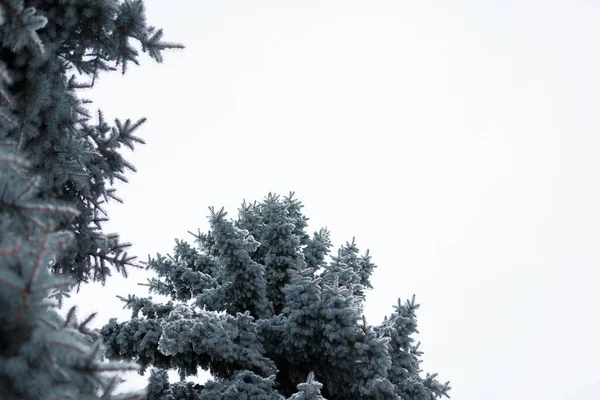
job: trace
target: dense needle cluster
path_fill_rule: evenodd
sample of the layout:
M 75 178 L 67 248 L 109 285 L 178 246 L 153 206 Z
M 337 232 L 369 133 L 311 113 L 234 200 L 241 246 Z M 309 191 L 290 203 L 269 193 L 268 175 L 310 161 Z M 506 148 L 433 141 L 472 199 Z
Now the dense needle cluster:
M 393 314 L 377 327 L 369 326 L 363 314 L 365 291 L 371 287 L 370 276 L 375 267 L 368 252 L 361 256 L 354 240 L 345 244 L 328 260 L 331 247 L 328 230 L 323 229 L 311 235 L 306 234 L 307 218 L 301 213 L 302 205 L 292 195 L 283 198 L 270 193 L 261 203 L 243 203 L 235 220 L 227 219 L 226 211 L 211 209 L 209 232 L 195 235 L 195 246 L 177 239 L 173 254 L 150 259 L 147 264 L 157 275 L 147 283 L 150 292 L 168 298 L 166 303 L 134 296 L 123 299 L 132 312 L 132 319 L 121 323 L 113 319 L 101 330 L 107 344 L 109 358 L 137 361 L 142 368 L 153 367 L 149 387 L 150 399 L 321 399 L 384 399 L 427 400 L 447 395 L 450 386 L 437 382 L 435 375 L 420 376 L 420 351 L 411 336 L 417 332 L 414 299 L 405 303 L 399 302 Z M 208 370 L 214 379 L 202 386 L 184 382 L 186 377 L 195 375 L 199 369 Z M 170 384 L 166 373 L 167 369 L 177 369 L 182 382 Z
M 120 241 L 118 235 L 103 232 L 101 224 L 107 218 L 102 205 L 109 199 L 118 199 L 111 184 L 116 180 L 125 181 L 124 171 L 135 169 L 122 157 L 121 150 L 142 142 L 134 133 L 144 120 L 107 123 L 101 113 L 90 113 L 87 101 L 79 98 L 76 92 L 93 86 L 101 71 L 112 71 L 119 65 L 123 73 L 130 62 L 137 63 L 138 53 L 132 45 L 136 41 L 154 60 L 161 61 L 161 50 L 180 46 L 161 42 L 161 31 L 146 25 L 142 1 L 84 0 L 0 0 L 0 400 L 115 399 L 138 399 L 142 394 L 111 395 L 119 382 L 121 372 L 138 368 L 134 363 L 107 363 L 104 358 L 104 346 L 99 333 L 86 328 L 93 315 L 79 322 L 73 309 L 63 319 L 56 308 L 74 285 L 92 280 L 104 281 L 112 267 L 124 274 L 134 259 L 125 252 L 128 244 Z

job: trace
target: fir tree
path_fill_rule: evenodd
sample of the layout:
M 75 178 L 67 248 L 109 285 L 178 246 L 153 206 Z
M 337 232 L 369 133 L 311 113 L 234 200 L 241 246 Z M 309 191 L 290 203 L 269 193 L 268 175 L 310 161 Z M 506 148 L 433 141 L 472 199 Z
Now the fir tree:
M 106 0 L 2 0 L 0 6 L 4 22 L 0 27 L 0 74 L 11 83 L 0 90 L 0 146 L 9 153 L 17 154 L 29 162 L 29 172 L 40 175 L 39 198 L 63 200 L 78 211 L 77 216 L 57 227 L 73 232 L 76 236 L 72 246 L 61 254 L 52 265 L 53 271 L 81 282 L 92 280 L 104 281 L 112 266 L 125 275 L 127 266 L 133 265 L 134 257 L 127 254 L 128 243 L 121 241 L 118 235 L 103 232 L 101 224 L 107 217 L 104 205 L 108 200 L 120 201 L 111 185 L 116 181 L 126 182 L 125 172 L 136 170 L 122 155 L 123 148 L 134 149 L 136 144 L 145 143 L 135 134 L 146 119 L 119 121 L 110 126 L 100 110 L 94 115 L 88 108 L 89 101 L 81 99 L 75 94 L 79 90 L 93 87 L 101 72 L 115 70 L 118 65 L 124 73 L 131 62 L 138 64 L 138 52 L 134 46 L 134 41 L 157 62 L 162 61 L 161 50 L 182 46 L 162 41 L 162 30 L 147 25 L 142 0 L 113 1 Z
M 133 363 L 103 363 L 104 346 L 98 334 L 87 327 L 93 315 L 78 323 L 73 307 L 64 320 L 56 310 L 56 304 L 48 301 L 48 296 L 53 289 L 69 287 L 71 282 L 50 272 L 48 267 L 73 241 L 73 233 L 56 228 L 78 215 L 76 210 L 56 201 L 40 200 L 39 189 L 41 178 L 27 173 L 31 166 L 21 158 L 0 150 L 0 268 L 0 398 L 4 400 L 31 399 L 96 399 L 100 398 L 127 399 L 140 398 L 135 394 L 112 397 L 111 394 L 119 381 L 117 376 L 106 373 L 138 369 Z
M 162 61 L 161 50 L 182 46 L 162 42 L 162 32 L 146 24 L 142 1 L 82 0 L 0 0 L 0 398 L 9 400 L 68 399 L 138 399 L 142 394 L 113 395 L 121 371 L 139 369 L 132 363 L 104 363 L 104 346 L 99 333 L 87 328 L 94 315 L 78 322 L 74 307 L 64 319 L 56 310 L 63 296 L 67 295 L 74 284 L 94 280 L 104 281 L 111 265 L 124 274 L 133 259 L 126 251 L 128 244 L 120 241 L 118 235 L 103 233 L 101 225 L 106 219 L 104 203 L 110 199 L 119 200 L 111 184 L 117 180 L 125 181 L 125 171 L 135 169 L 121 154 L 123 147 L 132 148 L 143 140 L 134 135 L 144 119 L 136 122 L 116 120 L 114 126 L 108 125 L 99 111 L 96 121 L 76 92 L 93 86 L 101 71 L 112 71 L 119 65 L 123 73 L 130 62 L 138 63 L 138 53 L 132 45 L 135 40 L 156 61 Z
M 136 361 L 158 369 L 151 374 L 147 400 L 168 399 L 325 399 L 429 400 L 448 395 L 449 386 L 438 382 L 434 375 L 420 376 L 420 355 L 410 335 L 416 333 L 415 302 L 398 306 L 394 314 L 379 326 L 368 326 L 362 313 L 365 291 L 371 287 L 369 278 L 374 266 L 368 253 L 361 256 L 354 240 L 341 247 L 330 263 L 323 261 L 330 248 L 328 231 L 322 230 L 311 237 L 305 233 L 308 220 L 301 214 L 301 203 L 270 194 L 261 202 L 243 203 L 238 220 L 226 220 L 224 210 L 217 212 L 211 209 L 209 233 L 195 235 L 197 249 L 180 240 L 176 242 L 174 256 L 151 258 L 147 266 L 156 271 L 159 277 L 149 279 L 149 290 L 169 296 L 171 300 L 166 304 L 131 296 L 125 300 L 133 312 L 132 319 L 124 322 L 113 320 L 100 331 L 107 342 L 109 358 Z M 214 379 L 203 385 L 186 384 L 185 378 L 196 374 L 198 368 L 210 371 Z M 169 383 L 166 369 L 177 369 L 182 382 Z M 151 340 L 144 340 L 151 330 Z

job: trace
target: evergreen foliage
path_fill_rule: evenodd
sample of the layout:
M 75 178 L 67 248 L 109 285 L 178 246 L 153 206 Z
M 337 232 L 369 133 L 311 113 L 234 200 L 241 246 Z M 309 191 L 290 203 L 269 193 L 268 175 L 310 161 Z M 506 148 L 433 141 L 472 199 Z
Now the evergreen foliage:
M 68 221 L 77 215 L 77 210 L 57 201 L 41 200 L 39 189 L 41 178 L 27 173 L 31 166 L 21 158 L 0 150 L 0 231 L 0 359 L 0 398 L 4 400 L 31 399 L 126 399 L 136 399 L 139 395 L 110 396 L 119 381 L 116 375 L 106 373 L 138 369 L 134 363 L 103 362 L 104 347 L 98 333 L 90 330 L 86 327 L 94 315 L 79 323 L 72 308 L 65 321 L 55 310 L 56 304 L 48 301 L 48 297 L 53 289 L 69 287 L 71 282 L 52 273 L 48 267 L 73 241 L 73 233 L 56 227 L 68 225 Z
M 210 210 L 210 231 L 196 234 L 196 247 L 177 239 L 173 256 L 150 258 L 147 264 L 159 276 L 148 280 L 149 291 L 171 298 L 165 305 L 148 298 L 128 297 L 124 305 L 132 310 L 132 319 L 122 322 L 112 319 L 101 331 L 108 346 L 107 355 L 114 360 L 123 359 L 154 367 L 146 400 L 167 399 L 365 399 L 428 400 L 448 396 L 449 386 L 438 382 L 435 375 L 420 376 L 420 354 L 412 336 L 416 331 L 415 300 L 397 306 L 394 313 L 379 326 L 368 326 L 363 314 L 364 292 L 371 288 L 370 275 L 375 267 L 368 253 L 361 255 L 354 239 L 344 245 L 329 262 L 325 259 L 331 248 L 328 230 L 320 230 L 311 236 L 306 233 L 307 219 L 301 212 L 302 204 L 291 195 L 283 198 L 270 193 L 262 202 L 243 203 L 237 219 L 227 221 L 225 210 Z M 195 375 L 199 368 L 210 372 L 214 378 L 205 385 L 194 385 L 185 382 L 186 377 Z M 182 380 L 178 383 L 168 383 L 167 369 L 177 369 Z
M 100 224 L 107 219 L 103 206 L 108 199 L 119 200 L 112 185 L 116 180 L 125 181 L 124 172 L 135 169 L 121 154 L 123 147 L 132 148 L 143 141 L 136 136 L 136 130 L 144 121 L 116 121 L 111 127 L 99 112 L 95 121 L 87 106 L 89 101 L 78 98 L 76 91 L 93 86 L 100 71 L 110 71 L 119 65 L 123 73 L 130 62 L 138 63 L 138 53 L 133 44 L 135 40 L 155 61 L 161 61 L 161 50 L 182 47 L 162 41 L 162 32 L 146 24 L 143 3 L 138 0 L 0 0 L 0 400 L 77 399 L 138 399 L 141 393 L 113 395 L 121 371 L 139 369 L 134 363 L 105 362 L 103 341 L 98 333 L 87 328 L 93 314 L 79 323 L 72 308 L 65 319 L 56 311 L 62 296 L 67 295 L 74 284 L 94 280 L 104 281 L 111 265 L 124 274 L 133 259 L 126 251 L 128 244 L 120 241 L 118 235 L 104 233 Z
M 324 399 L 321 395 L 321 389 L 323 386 L 322 384 L 314 379 L 314 373 L 310 372 L 306 381 L 297 385 L 298 392 L 291 396 L 289 400 L 320 400 Z
M 130 243 L 121 242 L 118 235 L 104 233 L 101 226 L 107 217 L 104 205 L 109 199 L 120 201 L 111 185 L 116 181 L 126 182 L 125 171 L 136 169 L 121 154 L 123 148 L 134 149 L 136 144 L 145 143 L 135 134 L 146 119 L 119 121 L 110 126 L 99 110 L 96 119 L 87 106 L 89 101 L 78 98 L 75 91 L 92 87 L 101 71 L 112 71 L 119 65 L 123 74 L 131 62 L 139 64 L 135 42 L 156 61 L 162 61 L 161 50 L 182 46 L 162 41 L 162 31 L 146 24 L 143 2 L 139 0 L 116 1 L 108 0 L 1 0 L 0 11 L 4 22 L 0 27 L 0 75 L 4 80 L 0 95 L 0 146 L 7 152 L 19 155 L 29 162 L 29 173 L 41 176 L 38 191 L 40 198 L 64 201 L 78 211 L 76 216 L 58 227 L 74 233 L 76 237 L 71 247 L 63 252 L 52 265 L 53 272 L 73 278 L 79 283 L 94 280 L 104 281 L 110 273 L 110 265 L 126 276 L 126 267 L 133 265 L 134 258 L 126 253 Z

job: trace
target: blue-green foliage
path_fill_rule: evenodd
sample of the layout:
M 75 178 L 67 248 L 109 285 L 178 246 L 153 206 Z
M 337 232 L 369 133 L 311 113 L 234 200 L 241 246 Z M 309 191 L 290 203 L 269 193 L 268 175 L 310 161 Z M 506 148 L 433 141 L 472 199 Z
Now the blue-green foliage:
M 389 377 L 396 387 L 396 391 L 402 399 L 417 400 L 440 397 L 446 393 L 447 385 L 440 384 L 436 379 L 437 373 L 429 374 L 424 378 L 419 377 L 422 352 L 418 349 L 420 343 L 415 344 L 412 335 L 417 332 L 416 311 L 419 307 L 415 302 L 415 297 L 403 304 L 400 299 L 391 317 L 385 319 L 375 330 L 380 337 L 385 338 L 389 341 L 391 364 L 389 371 Z
M 151 278 L 147 286 L 149 287 L 151 292 L 181 301 L 187 301 L 192 299 L 217 287 L 217 281 L 212 275 L 219 271 L 214 258 L 202 253 L 184 241 L 176 240 L 176 245 L 172 257 L 171 255 L 163 256 L 159 254 L 155 259 L 150 261 L 154 272 L 157 274 L 158 278 Z
M 212 381 L 207 383 L 205 387 L 197 398 L 199 400 L 285 400 L 282 396 L 273 389 L 275 377 L 274 375 L 265 378 L 248 371 L 236 371 L 231 378 L 218 382 Z
M 359 250 L 355 242 L 355 238 L 350 242 L 346 242 L 338 251 L 337 257 L 332 257 L 330 264 L 327 268 L 322 271 L 321 275 L 325 283 L 331 284 L 336 276 L 341 285 L 351 290 L 352 295 L 358 296 L 364 300 L 365 293 L 365 289 L 371 289 L 370 276 L 375 267 L 368 251 L 362 256 L 359 254 Z
M 112 126 L 106 123 L 100 111 L 95 121 L 86 105 L 89 101 L 79 99 L 76 91 L 92 87 L 100 72 L 112 70 L 119 64 L 123 71 L 130 62 L 137 63 L 138 55 L 131 42 L 137 41 L 154 60 L 161 61 L 161 50 L 180 46 L 162 42 L 160 31 L 146 24 L 142 2 L 138 0 L 119 1 L 105 0 L 0 0 L 0 400 L 75 399 L 137 399 L 141 394 L 110 395 L 120 381 L 118 374 L 123 371 L 139 369 L 134 363 L 105 363 L 102 337 L 86 327 L 94 315 L 78 322 L 73 308 L 64 319 L 57 311 L 57 304 L 76 284 L 93 279 L 103 281 L 108 274 L 110 264 L 123 273 L 132 261 L 118 235 L 104 233 L 100 224 L 107 219 L 102 205 L 111 198 L 117 200 L 112 184 L 116 180 L 126 181 L 124 172 L 135 168 L 122 157 L 123 146 L 131 149 L 143 141 L 134 135 L 143 122 L 117 121 Z
M 367 325 L 366 321 L 363 316 L 363 325 L 360 334 L 360 339 L 354 344 L 355 356 L 356 361 L 362 368 L 357 368 L 353 378 L 353 391 L 359 393 L 361 399 L 402 399 L 395 392 L 395 388 L 389 379 L 388 371 L 391 367 L 391 357 L 388 350 L 388 342 L 387 338 L 378 336 L 374 331 L 372 327 Z
M 181 382 L 170 384 L 168 380 L 167 370 L 152 370 L 148 381 L 147 392 L 147 398 L 158 400 L 173 400 L 177 399 L 182 400 L 195 400 L 205 386 L 188 382 Z
M 295 270 L 290 284 L 285 287 L 286 303 L 282 313 L 285 318 L 285 322 L 282 339 L 282 348 L 291 353 L 290 357 L 298 361 L 305 361 L 317 357 L 320 344 L 317 340 L 322 330 L 322 326 L 319 320 L 322 306 L 321 301 L 321 291 L 320 284 L 321 278 L 315 278 L 311 268 Z
M 225 210 L 210 210 L 210 232 L 195 234 L 197 249 L 178 239 L 173 256 L 149 259 L 148 266 L 157 272 L 158 277 L 149 280 L 149 290 L 171 298 L 168 304 L 155 303 L 149 298 L 130 297 L 124 300 L 133 313 L 131 320 L 123 322 L 112 321 L 102 329 L 108 348 L 108 357 L 133 360 L 158 369 L 151 375 L 148 399 L 325 399 L 398 399 L 428 400 L 446 395 L 449 389 L 430 376 L 422 378 L 418 367 L 419 355 L 410 336 L 416 332 L 415 305 L 399 306 L 394 314 L 379 327 L 367 326 L 363 313 L 364 292 L 371 287 L 369 279 L 374 267 L 368 252 L 361 256 L 354 240 L 343 245 L 329 263 L 324 260 L 331 247 L 328 230 L 319 230 L 312 237 L 305 233 L 307 218 L 300 212 L 302 205 L 291 196 L 283 198 L 270 193 L 262 202 L 244 203 L 237 220 L 226 220 Z M 209 370 L 215 380 L 196 387 L 183 382 L 186 376 L 196 375 L 197 369 Z M 182 382 L 170 384 L 165 369 L 178 369 Z
M 352 269 L 356 277 L 357 283 L 364 288 L 371 289 L 370 277 L 372 272 L 375 267 L 370 261 L 370 256 L 368 251 L 362 256 L 359 255 L 359 250 L 353 237 L 352 242 L 347 242 L 340 250 L 340 261 Z
M 214 289 L 208 288 L 197 297 L 197 304 L 211 310 L 224 310 L 231 314 L 242 313 L 248 311 L 252 316 L 265 318 L 272 315 L 272 310 L 266 296 L 265 267 L 251 259 L 250 255 L 261 245 L 245 230 L 238 228 L 230 221 L 225 220 L 226 214 L 223 209 L 216 213 L 212 208 L 210 221 L 214 240 L 212 247 L 213 252 L 217 257 L 220 268 L 215 270 L 215 280 L 220 283 Z
M 322 227 L 318 232 L 314 232 L 312 239 L 308 240 L 303 250 L 304 257 L 307 267 L 312 269 L 315 271 L 325 267 L 325 259 L 332 245 L 330 239 L 330 235 L 328 230 Z
M 288 270 L 295 268 L 302 239 L 298 233 L 298 226 L 306 223 L 299 211 L 300 207 L 292 199 L 293 194 L 282 201 L 279 196 L 270 193 L 262 203 L 256 204 L 241 213 L 243 222 L 245 218 L 253 220 L 253 224 L 240 223 L 244 228 L 260 242 L 261 246 L 255 261 L 265 266 L 266 294 L 273 307 L 275 313 L 280 313 L 284 304 L 284 297 L 283 288 L 289 281 L 289 275 Z M 252 214 L 251 218 L 246 214 Z
M 93 315 L 79 323 L 72 308 L 65 321 L 56 310 L 56 304 L 47 299 L 53 289 L 69 287 L 71 282 L 52 273 L 48 267 L 73 241 L 73 233 L 57 228 L 78 214 L 76 210 L 56 201 L 40 200 L 39 184 L 42 178 L 26 173 L 30 166 L 25 160 L 0 150 L 0 274 L 0 398 L 4 400 L 23 399 L 57 399 L 61 398 L 98 399 L 139 398 L 139 395 L 109 396 L 118 382 L 117 377 L 106 373 L 138 369 L 133 363 L 103 363 L 104 346 L 98 333 L 90 330 L 86 327 Z
M 138 53 L 133 46 L 136 41 L 155 61 L 162 61 L 161 50 L 181 46 L 161 41 L 162 32 L 146 24 L 143 3 L 139 0 L 118 1 L 102 0 L 1 0 L 0 7 L 4 22 L 0 27 L 0 76 L 9 79 L 10 85 L 4 85 L 0 91 L 0 145 L 5 151 L 23 156 L 30 164 L 29 171 L 42 177 L 38 189 L 40 198 L 61 200 L 75 208 L 79 213 L 67 223 L 63 222 L 60 226 L 74 233 L 77 240 L 53 262 L 52 271 L 74 278 L 79 282 L 94 280 L 104 281 L 112 266 L 124 274 L 134 260 L 126 251 L 129 244 L 120 241 L 118 235 L 103 232 L 101 224 L 107 218 L 104 205 L 109 199 L 120 201 L 111 185 L 116 181 L 126 181 L 125 171 L 135 169 L 121 154 L 124 147 L 131 149 L 144 141 L 136 136 L 137 129 L 145 120 L 107 123 L 100 111 L 92 114 L 87 106 L 88 101 L 78 98 L 76 91 L 93 86 L 101 71 L 109 71 L 120 65 L 123 73 L 131 62 L 138 63 Z
M 361 318 L 360 309 L 357 303 L 358 299 L 354 297 L 346 287 L 339 284 L 337 276 L 336 275 L 330 285 L 324 284 L 322 292 L 322 305 L 320 309 L 319 321 L 322 327 L 322 352 L 327 362 L 316 365 L 314 370 L 330 393 L 345 393 L 353 383 L 354 365 L 354 346 L 359 338 L 360 327 L 357 322 Z
M 306 382 L 303 382 L 297 385 L 298 392 L 294 394 L 290 397 L 290 400 L 321 400 L 325 399 L 321 395 L 321 389 L 323 386 L 322 384 L 314 379 L 314 373 L 310 372 L 307 378 Z

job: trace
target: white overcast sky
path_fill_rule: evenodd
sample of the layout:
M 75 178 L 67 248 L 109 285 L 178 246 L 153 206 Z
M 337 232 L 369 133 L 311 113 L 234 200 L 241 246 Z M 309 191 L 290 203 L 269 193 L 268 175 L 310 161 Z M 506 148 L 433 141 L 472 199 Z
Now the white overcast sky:
M 139 170 L 118 192 L 126 204 L 109 206 L 112 222 L 106 226 L 134 243 L 133 252 L 145 260 L 148 254 L 171 252 L 175 238 L 193 239 L 186 231 L 207 228 L 208 206 L 225 206 L 233 217 L 242 199 L 260 200 L 270 191 L 285 194 L 293 190 L 304 203 L 311 230 L 329 227 L 336 246 L 355 236 L 361 250 L 370 249 L 377 267 L 366 307 L 368 322 L 378 324 L 397 301 L 416 294 L 425 371 L 439 372 L 441 380 L 451 380 L 453 400 L 597 399 L 600 386 L 598 371 L 600 324 L 598 317 L 600 242 L 600 3 L 592 0 L 548 1 L 239 1 L 145 0 L 149 22 L 165 29 L 165 39 L 184 43 L 186 50 L 166 53 L 164 64 L 156 65 L 143 56 L 141 68 L 132 65 L 127 75 L 104 74 L 89 95 L 109 118 L 149 118 L 138 134 L 148 142 L 129 157 Z M 115 294 L 146 293 L 136 284 L 145 278 L 134 272 L 128 281 L 115 275 L 104 288 L 92 284 L 75 297 L 83 313 L 100 310 L 95 326 L 103 325 L 110 317 L 128 318 Z M 128 387 L 142 387 L 146 381 L 133 378 Z

